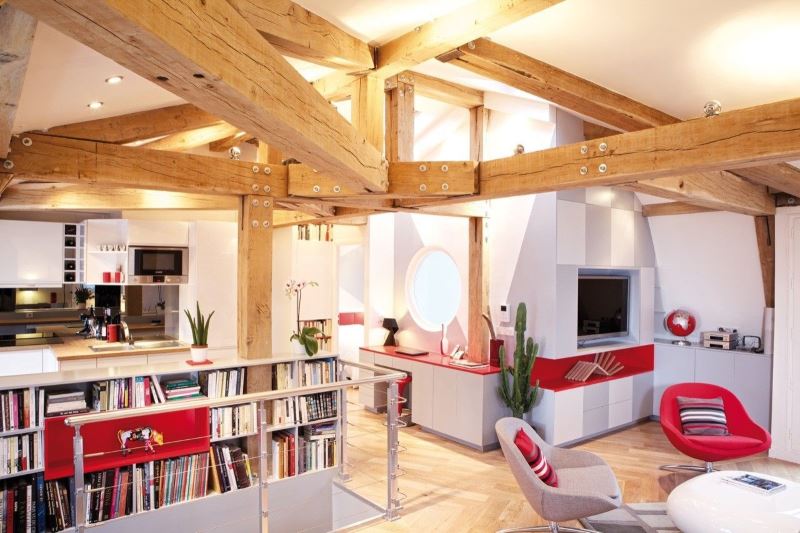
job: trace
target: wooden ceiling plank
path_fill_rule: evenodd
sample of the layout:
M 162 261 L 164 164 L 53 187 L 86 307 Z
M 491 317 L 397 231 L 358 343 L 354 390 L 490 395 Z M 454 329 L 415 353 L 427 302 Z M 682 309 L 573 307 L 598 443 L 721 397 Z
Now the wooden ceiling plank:
M 218 124 L 223 121 L 217 117 L 200 109 L 191 103 L 138 112 L 112 117 L 70 124 L 50 128 L 45 132 L 49 135 L 102 142 L 122 144 L 145 140 Z
M 197 129 L 173 134 L 157 140 L 141 145 L 141 147 L 157 150 L 174 151 L 181 151 L 193 149 L 236 134 L 241 130 L 225 122 L 221 123 Z
M 340 175 L 352 185 L 371 191 L 385 191 L 388 184 L 381 154 L 322 98 L 282 56 L 227 2 L 188 3 L 177 0 L 131 2 L 123 0 L 52 2 L 48 0 L 13 0 L 15 5 L 98 52 L 245 131 L 249 132 L 321 170 Z
M 663 203 L 647 204 L 642 206 L 642 215 L 645 217 L 663 216 L 702 213 L 716 211 L 713 209 L 684 202 L 676 201 Z
M 12 170 L 0 169 L 0 176 L 13 173 L 15 178 L 23 180 L 105 185 L 116 187 L 227 195 L 259 194 L 281 197 L 287 196 L 286 166 L 278 165 L 255 165 L 251 162 L 229 160 L 231 159 L 155 150 L 27 133 L 24 138 L 14 138 L 8 160 L 12 163 Z M 23 139 L 30 139 L 29 147 L 22 143 Z M 270 174 L 264 172 L 264 167 L 269 167 Z M 260 171 L 254 172 L 254 166 Z M 269 187 L 268 193 L 263 189 Z
M 345 68 L 351 70 L 366 70 L 374 68 L 373 51 L 369 45 L 321 17 L 288 0 L 228 0 L 248 22 L 252 25 L 274 46 L 287 55 L 333 68 Z
M 16 114 L 29 59 L 36 27 L 36 20 L 26 13 L 16 9 L 12 6 L 5 5 L 0 7 L 0 159 L 7 156 Z

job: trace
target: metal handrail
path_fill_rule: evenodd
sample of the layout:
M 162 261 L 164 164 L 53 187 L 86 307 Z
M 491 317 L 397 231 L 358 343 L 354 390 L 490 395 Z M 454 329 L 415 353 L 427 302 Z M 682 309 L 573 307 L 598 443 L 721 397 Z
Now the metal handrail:
M 68 426 L 73 427 L 96 422 L 126 418 L 137 416 L 179 411 L 207 407 L 211 408 L 235 405 L 246 403 L 272 400 L 338 390 L 358 385 L 379 383 L 406 378 L 406 373 L 395 370 L 339 360 L 340 364 L 372 371 L 379 375 L 352 380 L 338 381 L 324 384 L 252 393 L 216 399 L 203 398 L 173 402 L 120 410 L 81 414 L 67 417 L 63 422 Z

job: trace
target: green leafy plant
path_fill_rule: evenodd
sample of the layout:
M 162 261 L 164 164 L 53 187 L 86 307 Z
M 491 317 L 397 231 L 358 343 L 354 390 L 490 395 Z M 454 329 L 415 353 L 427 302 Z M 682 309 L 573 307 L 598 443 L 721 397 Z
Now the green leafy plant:
M 94 295 L 91 289 L 83 286 L 81 286 L 75 290 L 73 294 L 74 299 L 77 304 L 84 304 L 90 299 L 91 299 Z
M 501 378 L 498 390 L 500 397 L 511 410 L 514 417 L 520 418 L 531 409 L 536 400 L 539 390 L 539 381 L 531 388 L 531 374 L 538 352 L 539 345 L 529 336 L 525 341 L 525 335 L 527 320 L 527 312 L 525 303 L 520 303 L 517 309 L 515 323 L 515 334 L 516 342 L 514 354 L 514 367 L 507 365 L 505 355 L 505 347 L 500 347 Z
M 210 322 L 214 312 L 213 310 L 206 318 L 202 313 L 198 302 L 197 301 L 196 314 L 194 318 L 188 309 L 183 309 L 188 319 L 192 331 L 193 345 L 198 347 L 207 346 L 209 327 Z
M 286 283 L 285 292 L 288 298 L 296 298 L 296 322 L 297 328 L 290 337 L 290 341 L 297 340 L 304 349 L 306 354 L 310 357 L 316 354 L 319 350 L 319 342 L 317 335 L 322 334 L 321 330 L 315 327 L 301 327 L 300 315 L 302 299 L 302 292 L 307 287 L 315 287 L 319 284 L 314 281 L 302 281 L 290 280 Z

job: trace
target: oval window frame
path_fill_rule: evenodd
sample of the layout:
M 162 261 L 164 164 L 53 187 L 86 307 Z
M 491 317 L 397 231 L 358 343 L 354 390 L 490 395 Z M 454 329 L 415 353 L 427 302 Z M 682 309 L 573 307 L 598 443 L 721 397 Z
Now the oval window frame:
M 458 296 L 458 302 L 455 308 L 453 315 L 445 325 L 448 326 L 458 317 L 458 310 L 462 304 L 463 296 L 463 280 L 457 263 L 453 255 L 441 246 L 426 246 L 416 252 L 409 264 L 405 279 L 405 295 L 407 307 L 410 314 L 415 323 L 423 330 L 431 332 L 436 332 L 441 331 L 442 323 L 433 323 L 423 316 L 418 307 L 414 294 L 414 281 L 419 267 L 427 256 L 435 252 L 440 252 L 447 256 L 452 262 L 457 276 L 458 288 L 457 292 Z

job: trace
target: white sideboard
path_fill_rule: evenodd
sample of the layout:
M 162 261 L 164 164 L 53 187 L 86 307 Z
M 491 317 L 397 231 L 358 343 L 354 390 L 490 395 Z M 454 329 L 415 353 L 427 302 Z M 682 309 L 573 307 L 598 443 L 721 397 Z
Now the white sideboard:
M 768 429 L 770 424 L 771 389 L 772 377 L 772 358 L 768 355 L 737 351 L 727 351 L 696 346 L 680 346 L 662 342 L 655 342 L 655 363 L 654 386 L 652 414 L 658 417 L 661 398 L 665 389 L 672 384 L 687 382 L 699 382 L 715 384 L 731 390 L 742 402 L 751 417 L 760 425 Z

